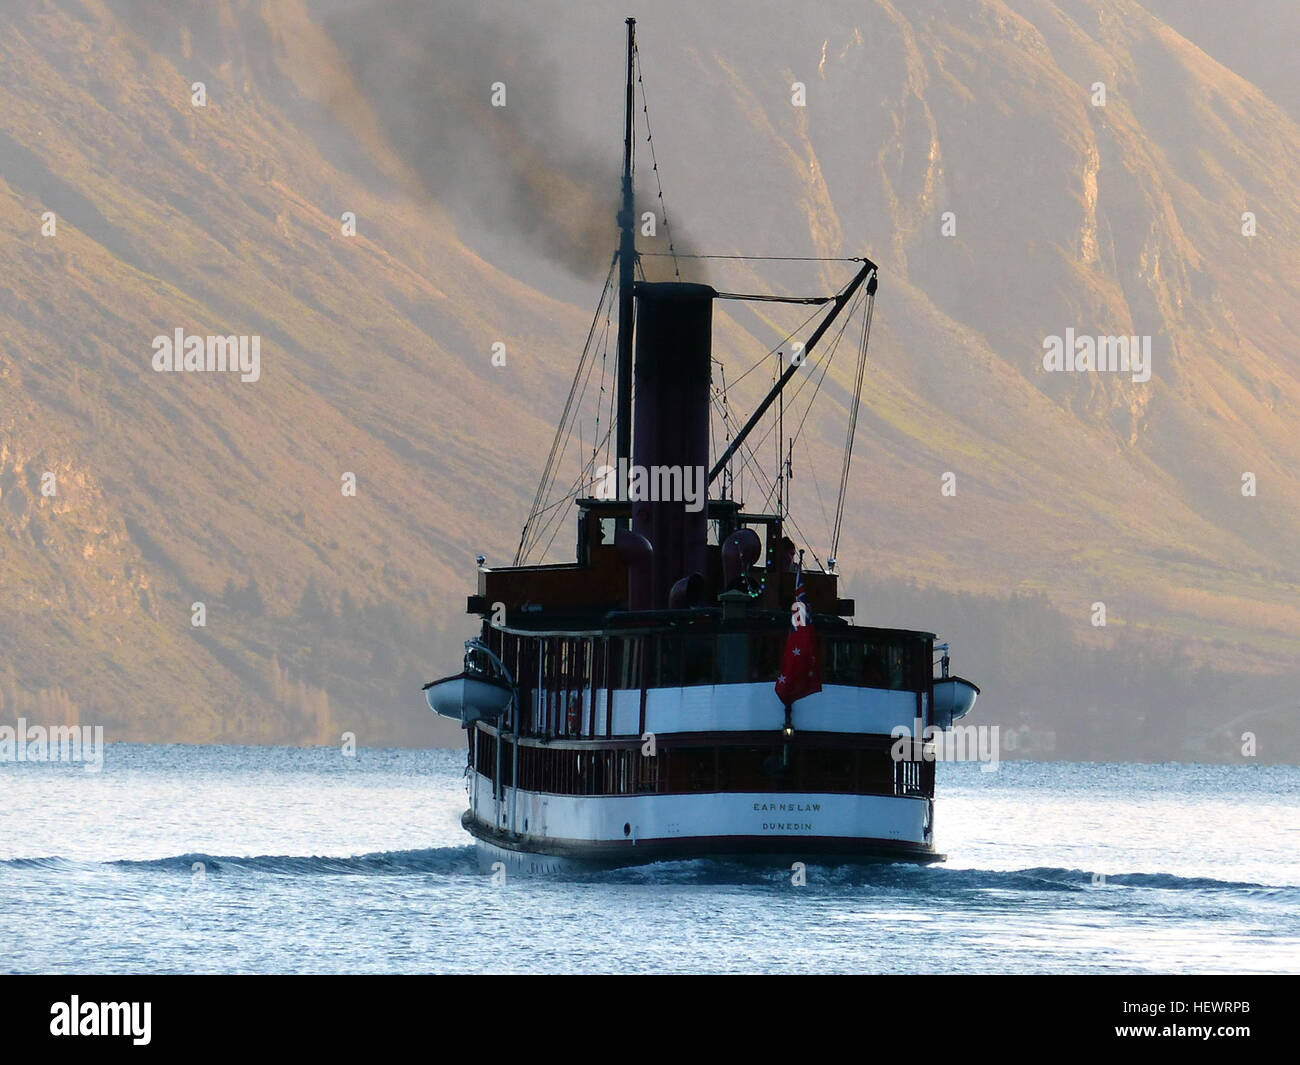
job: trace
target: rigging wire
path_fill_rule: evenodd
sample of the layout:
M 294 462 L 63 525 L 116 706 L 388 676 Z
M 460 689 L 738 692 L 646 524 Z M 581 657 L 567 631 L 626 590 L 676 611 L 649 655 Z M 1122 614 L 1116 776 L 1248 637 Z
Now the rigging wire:
M 770 356 L 774 354 L 792 340 L 794 336 L 803 331 L 820 313 L 820 307 L 810 313 L 799 325 L 765 353 L 748 369 L 731 383 L 737 384 L 755 370 L 764 364 Z M 851 282 L 851 278 L 836 294 L 836 297 L 845 290 Z M 850 260 L 826 260 L 829 261 L 863 261 L 858 259 Z M 821 260 L 801 259 L 798 261 L 823 261 Z
M 608 427 L 605 438 L 604 465 L 610 466 L 610 448 L 614 430 L 617 428 L 616 392 L 614 374 L 611 374 L 611 386 L 608 392 Z M 611 300 L 607 307 L 607 336 L 609 328 L 609 318 L 612 311 L 613 303 Z
M 739 493 L 733 491 L 729 499 L 744 499 L 743 480 L 745 469 L 750 470 L 760 490 L 767 484 L 768 488 L 763 504 L 764 510 L 771 500 L 774 488 L 758 460 L 754 450 L 748 442 L 744 442 L 733 457 L 739 457 L 741 461 L 741 472 L 740 476 L 742 489 Z M 811 540 L 805 535 L 795 519 L 788 512 L 784 518 L 804 543 L 819 567 L 825 568 L 811 544 Z M 729 421 L 727 412 L 723 411 L 724 424 Z
M 831 345 L 813 394 L 795 431 L 793 439 L 801 439 L 804 424 L 814 405 L 821 388 L 829 373 L 830 365 L 851 320 L 858 310 L 864 298 L 868 301 L 863 338 L 861 343 L 855 381 L 855 399 L 851 407 L 851 425 L 856 426 L 857 408 L 865 373 L 866 344 L 869 334 L 871 313 L 874 307 L 874 295 L 859 295 L 853 302 L 843 324 Z M 848 462 L 852 447 L 853 428 L 850 428 L 836 509 L 836 520 L 832 529 L 830 558 L 837 558 L 838 543 L 846 495 Z M 759 447 L 771 432 L 771 428 L 754 446 Z M 806 379 L 794 395 L 796 399 L 807 383 Z M 810 455 L 810 468 L 814 468 L 812 464 Z
M 543 556 L 547 553 L 562 523 L 552 526 L 556 516 L 564 513 L 563 505 L 578 497 L 588 483 L 595 478 L 595 457 L 601 446 L 605 447 L 607 461 L 609 447 L 618 420 L 612 415 L 612 400 L 610 423 L 603 437 L 598 437 L 593 440 L 592 457 L 581 465 L 574 480 L 565 494 L 549 502 L 538 512 L 538 516 L 551 513 L 531 543 L 529 550 L 551 531 L 550 539 L 543 551 Z M 579 403 L 585 394 L 594 366 L 594 359 L 579 397 Z M 607 311 L 606 326 L 606 338 L 608 333 L 609 315 Z M 560 452 L 561 460 L 568 448 Z M 581 423 L 578 419 L 578 429 L 581 433 Z M 578 452 L 581 460 L 582 451 L 581 446 Z M 599 408 L 599 395 L 596 402 Z
M 874 293 L 870 293 L 868 298 L 858 362 L 854 394 L 847 433 L 845 455 L 841 477 L 832 540 L 830 557 L 837 558 L 838 546 L 842 525 L 842 520 L 852 453 L 860 405 L 862 388 L 865 375 L 866 361 L 875 300 Z
M 610 293 L 618 257 L 616 252 L 612 259 L 600 300 L 588 334 L 574 379 L 539 482 L 529 516 L 521 532 L 520 542 L 515 555 L 514 565 L 520 565 L 532 546 L 527 538 L 536 515 L 553 486 L 562 440 L 567 444 L 569 425 L 584 367 L 588 360 L 602 307 Z
M 563 516 L 568 511 L 560 506 L 578 497 L 581 487 L 579 477 L 565 495 L 556 501 L 556 508 L 551 520 L 548 520 L 546 528 L 551 529 L 550 536 L 540 556 L 544 559 L 549 552 L 560 530 L 564 527 Z
M 612 300 L 606 306 L 606 318 L 601 340 L 601 372 L 599 390 L 596 400 L 596 407 L 591 464 L 594 469 L 598 449 L 601 424 L 602 401 L 607 394 L 605 383 L 607 374 L 608 344 L 611 325 Z M 610 421 L 612 421 L 612 408 Z
M 581 438 L 581 419 L 577 417 L 577 412 L 575 409 L 575 417 L 579 435 L 579 444 L 578 455 L 580 464 L 579 477 L 585 477 L 589 465 L 594 471 L 594 459 L 597 448 L 596 437 L 593 437 L 593 446 L 590 464 L 584 457 L 584 451 Z M 595 366 L 595 359 L 590 359 L 588 365 L 587 376 L 583 383 L 579 398 L 579 405 L 586 395 Z M 607 346 L 607 333 L 602 333 L 602 345 Z M 596 407 L 599 412 L 599 395 L 597 395 Z M 605 324 L 608 328 L 608 314 Z M 586 483 L 584 479 L 582 483 Z
M 532 542 L 533 546 L 549 533 L 549 538 L 541 553 L 542 558 L 548 553 L 559 531 L 563 526 L 562 516 L 567 512 L 565 505 L 578 497 L 582 488 L 584 471 L 580 471 L 565 493 L 550 502 L 540 511 L 538 515 L 550 513 Z M 605 442 L 607 443 L 613 431 L 613 425 L 606 432 Z
M 816 387 L 795 433 L 796 437 L 800 434 L 828 372 L 831 363 L 848 326 L 852 320 L 853 315 L 857 313 L 860 297 L 856 297 L 832 341 L 828 344 L 827 357 L 821 363 L 822 375 L 818 378 Z M 814 376 L 810 373 L 802 379 L 791 400 L 797 400 Z M 775 427 L 773 423 L 754 444 L 757 449 L 772 435 Z
M 725 432 L 725 442 L 728 446 L 731 441 L 732 427 L 730 421 L 730 411 L 728 395 L 728 388 L 725 373 L 725 364 L 719 361 L 721 384 L 720 396 L 722 421 Z M 725 481 L 720 494 L 724 498 L 730 498 L 734 492 L 734 471 L 730 468 L 730 462 L 725 470 Z
M 814 389 L 791 440 L 802 439 L 802 430 L 827 377 L 834 358 L 851 322 L 861 308 L 863 299 L 870 299 L 869 309 L 874 306 L 874 298 L 859 294 L 854 299 L 847 310 L 844 320 L 828 347 L 826 358 L 822 361 Z M 743 466 L 751 469 L 761 488 L 767 488 L 762 507 L 769 508 L 780 482 L 768 480 L 754 452 L 763 446 L 775 429 L 774 423 L 757 441 L 744 443 Z M 831 534 L 832 552 L 828 557 L 834 558 L 838 545 L 838 529 L 842 517 L 847 481 L 842 470 L 840 495 L 837 501 L 837 523 L 833 528 L 826 512 L 809 445 L 803 440 L 809 453 L 809 464 L 822 513 Z M 855 395 L 860 395 L 865 369 L 865 347 L 870 325 L 868 319 L 864 326 L 864 339 L 860 347 L 858 368 L 855 380 Z M 820 560 L 792 516 L 787 513 L 786 518 L 812 551 L 814 559 L 821 565 Z M 810 373 L 800 384 L 793 397 L 796 401 L 813 378 Z M 728 412 L 723 411 L 724 423 L 729 425 Z
M 675 277 L 680 278 L 680 270 L 677 253 L 673 241 L 661 181 L 648 114 L 648 103 L 644 86 L 638 48 L 634 46 L 633 55 L 636 68 L 637 82 L 641 90 L 644 118 L 648 143 L 651 152 L 652 168 L 656 182 L 659 202 L 669 249 L 667 255 L 673 258 Z
M 822 373 L 795 432 L 796 439 L 800 436 L 806 420 L 829 373 L 830 366 L 849 325 L 853 317 L 858 311 L 863 297 L 859 295 L 855 299 L 846 316 L 843 324 L 828 348 L 827 356 L 822 365 Z M 797 399 L 809 381 L 805 380 L 796 391 L 794 398 Z
M 741 448 L 737 453 L 741 455 L 743 465 L 751 469 L 757 481 L 767 481 L 766 475 L 748 443 L 743 441 Z M 809 551 L 820 568 L 825 569 L 811 542 L 791 515 L 786 514 L 783 521 L 789 524 L 794 530 Z M 770 500 L 774 488 L 770 488 L 765 501 Z
M 818 479 L 816 475 L 816 468 L 813 458 L 811 446 L 806 437 L 802 440 L 808 459 L 808 469 L 813 482 L 817 498 L 828 536 L 831 534 L 832 528 L 831 520 L 826 510 L 823 497 Z M 833 551 L 828 557 L 835 558 Z
M 609 450 L 617 425 L 617 418 L 614 412 L 614 390 L 610 390 L 608 427 L 602 437 L 598 435 L 593 439 L 592 455 L 579 469 L 575 479 L 563 495 L 549 502 L 538 511 L 537 517 L 550 514 L 530 543 L 528 551 L 550 533 L 546 546 L 542 552 L 543 558 L 549 551 L 563 523 L 556 520 L 565 513 L 564 505 L 577 498 L 595 474 L 595 458 L 601 447 L 605 448 L 605 465 L 609 466 Z M 601 342 L 605 347 L 602 357 L 607 354 L 613 303 L 612 299 L 606 303 L 606 319 Z M 579 395 L 579 404 L 586 393 L 587 387 L 594 369 L 594 359 Z M 599 412 L 600 398 L 598 393 L 596 406 Z M 566 452 L 567 448 L 560 452 L 560 460 Z M 582 448 L 578 451 L 581 458 Z
M 754 255 L 728 254 L 698 254 L 681 252 L 671 253 L 677 258 L 705 259 L 716 260 L 744 260 L 814 262 L 855 262 L 862 263 L 868 261 L 862 257 L 820 257 L 798 256 Z M 667 257 L 670 253 L 642 252 L 643 255 L 658 257 Z

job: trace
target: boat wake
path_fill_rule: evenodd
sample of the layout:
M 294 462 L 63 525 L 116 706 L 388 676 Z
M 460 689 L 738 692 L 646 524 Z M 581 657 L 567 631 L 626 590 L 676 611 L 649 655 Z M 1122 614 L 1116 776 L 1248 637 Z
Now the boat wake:
M 1300 902 L 1300 885 L 1275 885 L 1200 877 L 1184 877 L 1169 873 L 1118 873 L 1095 877 L 1091 871 L 1052 867 L 1038 867 L 1015 870 L 994 870 L 905 863 L 884 863 L 872 865 L 808 865 L 805 871 L 807 888 L 826 890 L 867 888 L 896 894 L 922 893 L 950 900 L 956 897 L 998 893 L 1096 893 L 1118 890 L 1149 890 L 1217 893 Z M 779 886 L 789 885 L 793 870 L 738 861 L 702 859 L 661 863 L 569 877 L 618 883 L 742 884 L 769 883 Z
M 57 856 L 0 860 L 0 873 L 7 869 L 113 869 L 121 871 L 160 872 L 192 876 L 200 864 L 204 875 L 257 874 L 291 876 L 320 875 L 338 875 L 471 874 L 477 869 L 473 846 L 461 846 L 373 853 L 351 856 L 284 855 L 224 856 L 193 853 L 154 859 L 123 859 L 101 862 L 68 859 Z
M 1070 893 L 1144 890 L 1225 894 L 1300 904 L 1300 885 L 1277 885 L 1160 873 L 1115 873 L 1097 877 L 1091 871 L 1052 867 L 1000 870 L 884 863 L 875 865 L 808 865 L 805 871 L 808 889 L 825 891 L 865 889 L 898 894 L 922 893 L 946 899 L 983 894 Z M 288 855 L 230 856 L 192 853 L 153 859 L 125 859 L 97 862 L 52 856 L 0 860 L 0 873 L 26 871 L 68 872 L 110 869 L 122 872 L 154 872 L 192 877 L 200 865 L 204 876 L 400 876 L 409 875 L 480 876 L 473 845 L 371 853 L 351 856 Z M 691 859 L 546 877 L 528 882 L 641 886 L 701 885 L 784 886 L 790 884 L 791 869 L 735 859 Z

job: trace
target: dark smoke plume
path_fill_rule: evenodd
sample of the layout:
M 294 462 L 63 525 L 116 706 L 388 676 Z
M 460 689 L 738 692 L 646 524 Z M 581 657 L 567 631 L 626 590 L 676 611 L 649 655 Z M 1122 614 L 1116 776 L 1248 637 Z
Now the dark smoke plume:
M 423 192 L 436 202 L 507 238 L 522 236 L 529 246 L 583 278 L 602 277 L 615 246 L 622 146 L 622 95 L 618 83 L 606 85 L 613 137 L 600 151 L 583 141 L 561 113 L 560 86 L 576 75 L 549 58 L 544 42 L 501 9 L 489 15 L 482 5 L 450 0 L 347 0 L 312 5 L 350 69 L 354 85 L 379 123 L 386 141 L 416 176 Z M 639 158 L 638 212 L 655 209 L 648 158 Z M 637 234 L 641 252 L 668 250 L 663 225 L 652 239 Z M 507 106 L 491 106 L 491 85 L 499 81 L 506 84 Z M 690 250 L 679 220 L 673 218 L 674 247 L 680 252 Z M 647 275 L 663 276 L 664 264 L 652 258 L 645 261 Z M 620 41 L 621 22 L 615 22 L 611 42 Z M 638 130 L 638 153 L 644 153 L 644 129 Z M 617 72 L 622 60 L 616 53 L 608 66 Z
M 349 64 L 356 86 L 380 121 L 385 138 L 414 172 L 427 196 L 457 212 L 471 212 L 475 221 L 500 232 L 522 235 L 531 245 L 584 278 L 602 274 L 615 243 L 620 144 L 612 144 L 607 157 L 597 157 L 566 128 L 558 113 L 556 88 L 562 75 L 524 30 L 503 20 L 493 23 L 471 6 L 440 0 L 377 0 L 373 3 L 338 5 L 322 14 L 325 27 Z M 507 106 L 491 107 L 491 85 L 498 80 L 506 84 Z

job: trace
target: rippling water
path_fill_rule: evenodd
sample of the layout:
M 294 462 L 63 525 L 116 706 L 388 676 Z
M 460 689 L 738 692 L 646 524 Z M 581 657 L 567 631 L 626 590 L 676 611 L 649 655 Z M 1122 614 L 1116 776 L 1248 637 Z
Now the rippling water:
M 350 759 L 333 750 L 109 745 L 102 773 L 60 764 L 0 764 L 0 970 L 8 972 L 631 972 L 1300 972 L 1300 768 L 1005 762 L 995 774 L 971 765 L 939 765 L 936 840 L 949 859 L 939 866 L 809 867 L 807 886 L 792 887 L 790 872 L 723 861 L 691 861 L 541 880 L 514 878 L 499 888 L 479 873 L 459 816 L 465 805 L 462 751 L 360 751 Z

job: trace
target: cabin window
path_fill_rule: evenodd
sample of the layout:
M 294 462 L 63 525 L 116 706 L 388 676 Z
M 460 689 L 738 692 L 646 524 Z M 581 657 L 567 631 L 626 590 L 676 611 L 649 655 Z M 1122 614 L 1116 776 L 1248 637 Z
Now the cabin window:
M 677 748 L 660 753 L 666 759 L 666 772 L 668 779 L 668 791 L 677 793 L 715 791 L 717 771 L 716 749 L 712 747 L 698 748 Z
M 933 795 L 934 762 L 893 762 L 887 746 L 857 749 L 810 747 L 795 742 L 784 753 L 781 745 L 726 746 L 662 749 L 658 758 L 645 757 L 638 748 L 581 751 L 520 745 L 518 778 L 522 789 L 554 794 L 599 796 L 659 792 L 661 779 L 665 793 L 729 792 L 806 792 Z M 474 742 L 475 759 L 489 779 L 495 775 L 495 741 L 479 731 Z M 501 789 L 509 789 L 514 746 L 507 741 L 502 746 Z
M 513 785 L 513 745 L 503 743 L 502 749 L 501 768 L 501 787 L 509 787 Z
M 635 768 L 635 783 L 633 791 L 644 793 L 648 792 L 653 793 L 659 791 L 660 767 L 660 762 L 659 758 L 638 753 Z
M 913 639 L 867 641 L 862 644 L 860 653 L 861 667 L 861 684 L 868 687 L 892 690 L 924 690 L 927 685 L 930 667 L 924 642 Z
M 641 685 L 640 649 L 641 639 L 626 638 L 611 642 L 612 661 L 618 662 L 617 673 L 617 687 L 621 689 L 640 689 Z
M 895 763 L 887 752 L 881 752 L 866 750 L 860 756 L 858 768 L 858 787 L 863 793 L 878 794 L 890 794 L 894 792 L 896 766 L 903 763 Z
M 801 787 L 809 791 L 836 792 L 853 791 L 855 772 L 855 759 L 853 750 L 839 749 L 807 749 L 803 754 Z
M 720 791 L 743 792 L 747 791 L 762 792 L 773 790 L 779 776 L 779 752 L 771 747 L 753 747 L 723 748 L 720 753 L 718 781 L 718 787 Z
M 851 639 L 835 636 L 827 636 L 823 639 L 821 648 L 823 677 L 824 683 L 831 684 L 856 685 L 861 684 L 862 668 L 861 650 Z
M 714 663 L 716 640 L 713 635 L 690 635 L 683 638 L 682 684 L 687 685 L 714 684 Z
M 775 680 L 779 672 L 786 635 L 784 631 L 770 630 L 753 634 L 753 652 L 750 659 L 750 680 L 756 682 Z
M 538 670 L 538 641 L 534 639 L 526 639 L 516 637 L 518 651 L 514 677 L 519 690 L 521 707 L 531 708 L 532 720 L 525 720 L 522 725 L 527 731 L 535 727 L 536 717 Z
M 576 660 L 572 687 L 581 690 L 590 689 L 592 678 L 592 638 L 582 638 L 575 641 Z
M 571 686 L 572 673 L 574 666 L 574 640 L 562 637 L 557 640 L 558 656 L 556 687 L 557 692 L 563 692 Z
M 609 639 L 594 639 L 592 645 L 591 686 L 595 689 L 606 687 L 608 683 L 608 661 Z
M 885 649 L 883 645 L 874 641 L 867 641 L 862 644 L 861 651 L 861 683 L 865 686 L 873 688 L 888 688 L 888 676 L 885 655 Z
M 657 687 L 674 687 L 682 685 L 682 637 L 674 635 L 664 635 L 655 640 L 657 652 L 657 668 L 651 683 Z
M 725 633 L 718 636 L 716 646 L 716 662 L 714 672 L 714 682 L 718 684 L 743 683 L 749 679 L 749 641 L 745 633 Z
M 886 666 L 888 682 L 887 686 L 892 690 L 900 690 L 904 688 L 906 652 L 903 646 L 896 644 L 891 644 L 886 647 Z
M 479 772 L 486 776 L 491 777 L 495 771 L 495 742 L 493 737 L 480 730 L 476 730 L 477 744 L 475 763 Z

